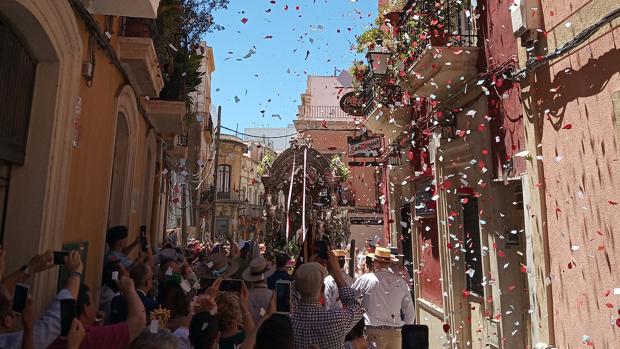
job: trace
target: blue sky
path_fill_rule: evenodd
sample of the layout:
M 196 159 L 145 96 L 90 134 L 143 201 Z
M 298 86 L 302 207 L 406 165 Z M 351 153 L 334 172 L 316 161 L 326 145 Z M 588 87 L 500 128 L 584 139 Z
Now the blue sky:
M 222 106 L 222 125 L 233 129 L 238 125 L 240 131 L 247 127 L 284 127 L 294 120 L 301 93 L 305 90 L 307 75 L 333 75 L 334 68 L 347 69 L 353 60 L 363 58 L 350 49 L 355 42 L 355 36 L 368 28 L 376 16 L 377 0 L 305 0 L 301 1 L 269 0 L 232 0 L 229 9 L 217 11 L 214 15 L 216 22 L 224 26 L 225 30 L 208 34 L 205 38 L 214 51 L 216 67 L 212 82 L 213 104 Z M 249 54 L 251 49 L 254 53 L 248 58 L 242 58 Z M 280 115 L 281 120 L 272 115 Z

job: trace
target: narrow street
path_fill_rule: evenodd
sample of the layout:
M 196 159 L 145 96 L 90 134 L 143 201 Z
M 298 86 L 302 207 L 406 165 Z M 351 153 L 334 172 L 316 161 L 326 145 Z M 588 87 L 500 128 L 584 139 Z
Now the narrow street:
M 614 0 L 304 0 L 0 0 L 0 348 L 332 349 L 552 349 L 620 347 L 620 41 L 620 5 Z

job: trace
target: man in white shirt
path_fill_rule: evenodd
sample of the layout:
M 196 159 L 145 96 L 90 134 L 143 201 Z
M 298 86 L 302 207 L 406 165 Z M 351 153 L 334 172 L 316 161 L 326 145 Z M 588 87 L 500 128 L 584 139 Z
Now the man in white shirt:
M 325 304 L 328 309 L 342 308 L 342 304 L 339 299 L 338 288 L 334 279 L 333 276 L 330 275 L 325 278 L 324 283 L 324 292 Z M 338 259 L 341 274 L 347 285 L 350 288 L 353 283 L 354 279 L 350 276 L 344 271 L 344 267 L 346 263 L 346 250 L 332 250 L 334 254 Z
M 402 349 L 401 327 L 406 324 L 413 324 L 415 320 L 415 311 L 409 287 L 396 270 L 390 267 L 391 262 L 398 261 L 391 254 L 390 248 L 377 247 L 373 256 L 374 272 L 365 274 L 359 278 L 353 283 L 352 287 L 362 299 L 362 307 L 367 310 L 364 316 L 366 325 L 367 339 L 376 343 L 378 349 Z M 401 318 L 401 310 L 404 315 L 404 322 Z

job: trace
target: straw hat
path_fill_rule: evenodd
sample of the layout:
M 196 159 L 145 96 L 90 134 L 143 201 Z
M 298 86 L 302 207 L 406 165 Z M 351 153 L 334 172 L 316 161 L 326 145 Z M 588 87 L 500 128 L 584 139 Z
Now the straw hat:
M 335 249 L 337 250 L 332 250 L 332 251 L 336 257 L 337 257 L 340 259 L 342 258 L 347 259 L 347 260 L 351 258 L 347 255 L 347 251 L 345 250 Z
M 382 247 L 376 247 L 375 252 L 373 253 L 369 253 L 368 256 L 375 260 L 386 262 L 397 262 L 398 258 L 394 257 L 391 252 L 392 251 L 388 248 Z
M 252 260 L 247 268 L 243 271 L 242 276 L 243 280 L 250 282 L 255 282 L 262 281 L 272 275 L 275 271 L 275 266 L 269 265 L 263 257 L 259 257 Z
M 228 277 L 232 275 L 237 271 L 239 267 L 237 263 L 226 256 L 218 253 L 218 254 L 209 255 L 205 258 L 203 271 L 205 275 L 201 275 L 206 278 L 216 278 L 220 277 L 224 278 Z

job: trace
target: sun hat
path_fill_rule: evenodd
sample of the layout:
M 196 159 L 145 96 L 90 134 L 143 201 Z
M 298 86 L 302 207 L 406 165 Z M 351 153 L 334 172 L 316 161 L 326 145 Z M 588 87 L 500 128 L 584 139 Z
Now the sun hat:
M 204 261 L 203 266 L 201 273 L 201 277 L 212 279 L 220 277 L 225 278 L 230 276 L 237 272 L 238 268 L 239 268 L 238 263 L 230 259 L 226 256 L 218 253 L 219 254 L 215 254 L 207 256 Z
M 332 251 L 337 258 L 338 256 L 338 259 L 345 259 L 349 260 L 350 258 L 348 255 L 346 250 L 338 249 L 334 250 L 332 250 Z
M 381 247 L 376 247 L 375 252 L 373 253 L 369 253 L 368 256 L 375 260 L 386 262 L 397 262 L 398 260 L 397 258 L 393 256 L 390 249 L 389 248 Z
M 321 264 L 314 262 L 302 264 L 295 273 L 295 288 L 303 298 L 311 298 L 320 292 L 324 279 L 328 274 L 325 268 Z
M 272 275 L 275 271 L 275 266 L 269 265 L 265 259 L 260 257 L 254 259 L 250 262 L 248 267 L 243 271 L 242 275 L 242 279 L 249 282 L 255 282 L 262 281 Z

